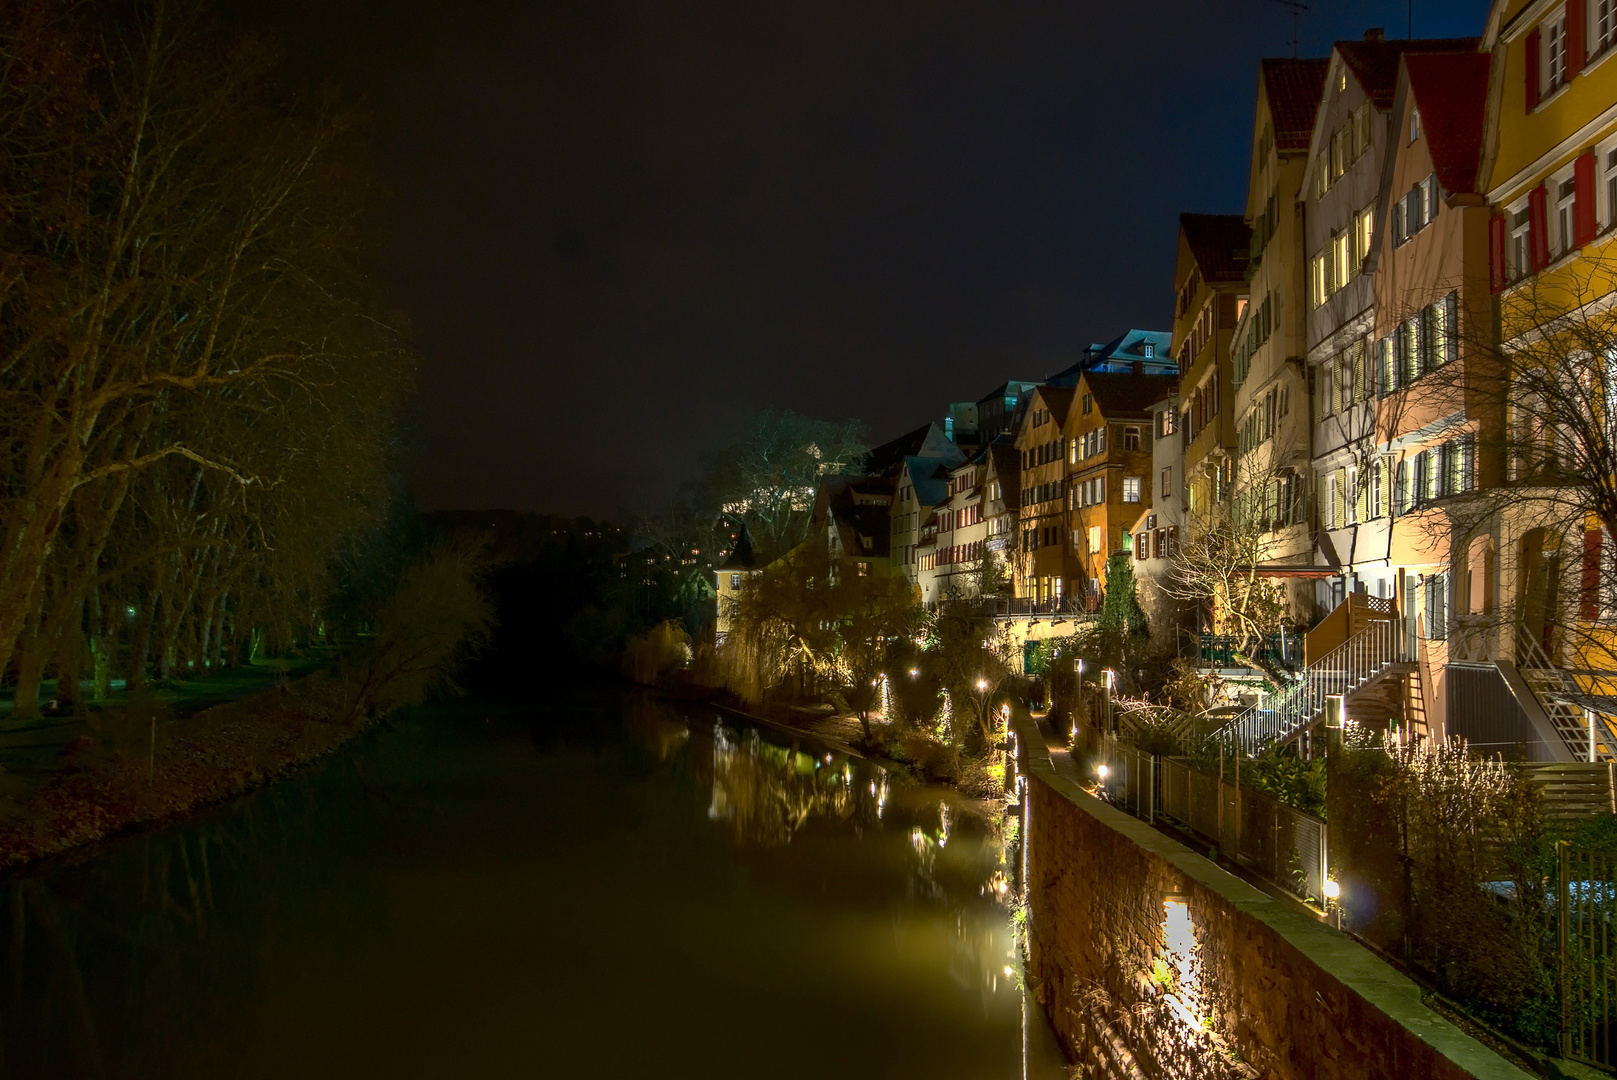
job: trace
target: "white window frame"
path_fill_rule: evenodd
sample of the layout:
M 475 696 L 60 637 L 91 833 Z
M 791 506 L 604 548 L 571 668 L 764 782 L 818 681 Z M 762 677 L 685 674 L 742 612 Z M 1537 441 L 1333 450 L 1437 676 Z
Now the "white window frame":
M 1566 41 L 1565 12 L 1564 6 L 1558 15 L 1544 20 L 1539 24 L 1539 35 L 1541 55 L 1540 73 L 1541 87 L 1541 102 L 1565 83 L 1566 77 L 1565 45 Z
M 1602 55 L 1617 39 L 1617 0 L 1588 0 L 1586 7 L 1588 26 L 1586 37 L 1588 55 L 1591 60 Z
M 1529 272 L 1532 257 L 1531 230 L 1531 218 L 1528 199 L 1524 198 L 1506 208 L 1506 220 L 1509 239 L 1509 248 L 1507 252 L 1508 276 L 1512 281 L 1526 276 Z
M 1600 188 L 1599 201 L 1604 212 L 1601 226 L 1603 230 L 1617 225 L 1617 139 L 1613 139 L 1598 148 L 1596 162 L 1600 175 L 1599 189 Z M 1613 7 L 1617 10 L 1617 0 L 1611 0 Z M 1617 11 L 1612 17 L 1617 21 Z
M 1552 176 L 1546 188 L 1553 201 L 1550 209 L 1551 245 L 1551 258 L 1560 257 L 1576 247 L 1576 186 L 1573 173 L 1570 169 Z
M 1140 503 L 1142 499 L 1142 478 L 1137 476 L 1124 476 L 1123 481 L 1123 503 Z

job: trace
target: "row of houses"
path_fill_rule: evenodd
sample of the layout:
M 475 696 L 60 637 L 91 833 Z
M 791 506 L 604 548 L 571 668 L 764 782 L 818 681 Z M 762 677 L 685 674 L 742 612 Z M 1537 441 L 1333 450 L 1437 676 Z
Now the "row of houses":
M 1617 299 L 1617 121 L 1616 4 L 1601 0 L 1496 0 L 1479 38 L 1392 41 L 1375 29 L 1319 58 L 1263 60 L 1258 76 L 1246 205 L 1240 214 L 1182 214 L 1174 269 L 1171 331 L 1134 330 L 1086 349 L 1080 362 L 1037 381 L 1013 381 L 872 452 L 867 476 L 827 478 L 816 497 L 815 518 L 839 556 L 908 575 L 927 605 L 953 595 L 978 598 L 985 616 L 1013 620 L 1024 639 L 1062 633 L 1101 602 L 1107 559 L 1123 552 L 1133 561 L 1145 606 L 1160 620 L 1199 616 L 1168 590 L 1180 542 L 1233 505 L 1258 539 L 1252 574 L 1281 588 L 1292 623 L 1313 629 L 1298 685 L 1259 700 L 1230 729 L 1249 748 L 1306 736 L 1321 720 L 1309 692 L 1326 657 L 1353 719 L 1565 760 L 1610 754 L 1608 668 L 1557 625 L 1617 619 L 1617 603 L 1591 605 L 1561 583 L 1611 559 L 1613 546 L 1591 518 L 1557 525 L 1543 508 L 1561 496 L 1521 454 L 1522 424 L 1535 423 L 1500 392 L 1503 357 L 1578 317 L 1599 317 Z M 1484 493 L 1513 488 L 1527 493 L 1506 508 L 1464 513 Z M 1380 644 L 1343 670 L 1338 647 L 1373 630 Z M 1617 344 L 1592 361 L 1617 386 Z

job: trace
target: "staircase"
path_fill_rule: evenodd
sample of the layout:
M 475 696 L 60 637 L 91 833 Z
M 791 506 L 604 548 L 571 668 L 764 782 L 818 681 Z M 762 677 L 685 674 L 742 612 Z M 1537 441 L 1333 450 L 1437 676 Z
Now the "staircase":
M 1274 745 L 1281 744 L 1312 728 L 1323 716 L 1329 696 L 1349 696 L 1388 675 L 1391 666 L 1415 660 L 1406 653 L 1404 628 L 1392 619 L 1372 619 L 1367 626 L 1303 670 L 1298 681 L 1241 712 L 1214 735 L 1222 743 L 1245 754 L 1255 756 Z
M 1589 722 L 1583 711 L 1565 699 L 1569 696 L 1578 696 L 1581 691 L 1572 674 L 1556 666 L 1533 633 L 1518 629 L 1516 636 L 1516 665 L 1575 760 L 1580 762 L 1611 761 L 1617 758 L 1617 745 L 1607 719 L 1601 715 L 1595 730 L 1595 751 L 1591 756 Z

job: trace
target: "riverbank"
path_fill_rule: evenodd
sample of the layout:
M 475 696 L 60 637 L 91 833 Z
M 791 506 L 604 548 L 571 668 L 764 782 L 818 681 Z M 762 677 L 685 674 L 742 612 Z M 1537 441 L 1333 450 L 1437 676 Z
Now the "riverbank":
M 169 706 L 153 705 L 94 711 L 85 719 L 84 730 L 58 746 L 54 766 L 35 777 L 8 775 L 0 797 L 0 870 L 14 870 L 46 857 L 62 855 L 132 829 L 170 822 L 268 783 L 336 749 L 373 722 L 367 715 L 355 715 L 344 683 L 318 671 L 298 681 L 210 707 L 181 718 Z

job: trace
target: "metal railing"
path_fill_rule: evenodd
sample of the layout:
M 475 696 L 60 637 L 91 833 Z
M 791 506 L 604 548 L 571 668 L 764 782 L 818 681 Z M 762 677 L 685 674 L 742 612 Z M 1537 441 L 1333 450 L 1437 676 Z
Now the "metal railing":
M 1557 845 L 1559 877 L 1557 903 L 1559 951 L 1560 1039 L 1562 1056 L 1609 1068 L 1617 1063 L 1613 1042 L 1617 1029 L 1617 957 L 1612 946 L 1617 945 L 1617 862 L 1610 852 L 1579 848 L 1564 841 Z
M 1328 825 L 1323 821 L 1240 785 L 1235 779 L 1236 760 L 1231 757 L 1229 778 L 1199 770 L 1185 759 L 1155 757 L 1109 736 L 1079 731 L 1077 742 L 1096 746 L 1098 764 L 1106 767 L 1099 783 L 1108 801 L 1149 822 L 1168 819 L 1181 830 L 1213 846 L 1240 865 L 1299 898 L 1324 904 L 1324 884 L 1328 875 Z
M 1260 658 L 1274 664 L 1295 670 L 1302 667 L 1304 634 L 1299 633 L 1283 632 L 1268 637 L 1261 644 L 1258 651 Z M 1225 668 L 1237 667 L 1236 654 L 1243 644 L 1242 639 L 1229 635 L 1201 634 L 1199 640 L 1200 657 L 1204 664 L 1218 664 Z
M 1590 726 L 1584 712 L 1557 695 L 1578 694 L 1579 687 L 1571 675 L 1552 661 L 1535 635 L 1518 626 L 1516 636 L 1517 666 L 1575 760 L 1586 762 L 1603 755 L 1590 753 Z
M 1303 671 L 1300 679 L 1277 694 L 1260 696 L 1259 702 L 1238 714 L 1215 735 L 1225 745 L 1253 757 L 1310 727 L 1324 712 L 1328 697 L 1345 696 L 1377 677 L 1388 664 L 1406 660 L 1407 644 L 1398 626 L 1391 621 L 1376 620 Z

